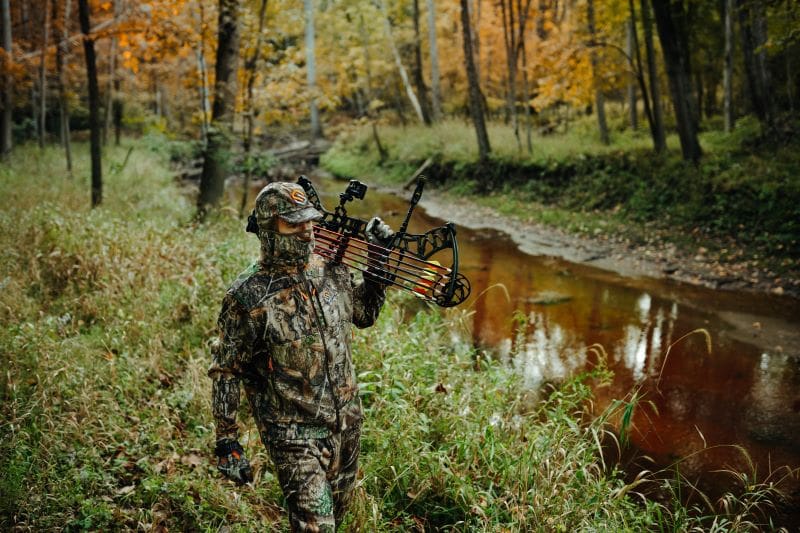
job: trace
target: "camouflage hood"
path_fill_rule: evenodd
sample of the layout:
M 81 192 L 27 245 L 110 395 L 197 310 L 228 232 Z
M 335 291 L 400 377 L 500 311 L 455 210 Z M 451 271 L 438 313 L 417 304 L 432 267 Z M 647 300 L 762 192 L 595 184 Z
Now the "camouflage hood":
M 309 240 L 307 236 L 297 235 L 282 235 L 276 232 L 278 217 L 289 224 L 297 224 L 322 218 L 322 214 L 311 205 L 302 187 L 296 184 L 285 182 L 275 182 L 267 185 L 259 193 L 255 202 L 254 214 L 258 227 L 258 235 L 261 242 L 261 262 L 266 266 L 274 268 L 303 267 L 307 264 L 314 245 L 313 234 Z

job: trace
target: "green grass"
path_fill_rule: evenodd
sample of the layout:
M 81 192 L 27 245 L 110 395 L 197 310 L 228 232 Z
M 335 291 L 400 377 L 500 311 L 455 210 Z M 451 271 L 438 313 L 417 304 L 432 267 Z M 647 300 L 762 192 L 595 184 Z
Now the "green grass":
M 250 417 L 243 413 L 244 444 L 256 470 L 256 484 L 240 489 L 221 481 L 213 465 L 208 340 L 214 334 L 216 314 L 225 287 L 258 252 L 254 240 L 242 231 L 242 222 L 223 210 L 203 226 L 193 224 L 193 203 L 177 188 L 164 164 L 165 156 L 149 148 L 163 142 L 137 141 L 127 167 L 106 175 L 104 204 L 90 211 L 87 146 L 77 144 L 75 178 L 66 178 L 59 150 L 17 147 L 10 162 L 0 167 L 0 222 L 4 230 L 0 235 L 0 365 L 0 529 L 95 530 L 168 528 L 172 530 L 286 530 L 280 492 Z M 738 530 L 752 530 L 753 507 L 774 493 L 757 485 L 754 496 L 731 496 L 730 512 L 722 516 L 707 507 L 688 509 L 680 504 L 675 482 L 647 478 L 649 484 L 665 484 L 666 504 L 640 498 L 613 465 L 603 463 L 600 445 L 614 439 L 608 430 L 633 404 L 620 402 L 611 410 L 590 416 L 590 382 L 609 379 L 601 363 L 595 371 L 542 392 L 522 390 L 512 371 L 452 336 L 464 315 L 425 308 L 413 314 L 403 295 L 393 294 L 376 327 L 357 335 L 354 347 L 367 414 L 363 438 L 362 471 L 347 530 L 357 531 L 453 530 L 462 531 L 683 530 L 739 519 Z M 106 167 L 125 158 L 125 148 L 107 152 Z

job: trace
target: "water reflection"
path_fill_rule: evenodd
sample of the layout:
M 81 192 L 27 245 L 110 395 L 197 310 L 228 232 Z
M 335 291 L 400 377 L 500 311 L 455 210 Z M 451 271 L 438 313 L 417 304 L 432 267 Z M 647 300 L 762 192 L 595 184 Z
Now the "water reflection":
M 532 332 L 528 335 L 521 338 L 521 343 L 517 348 L 512 360 L 510 356 L 511 342 L 503 343 L 503 359 L 510 359 L 510 363 L 522 377 L 524 386 L 531 389 L 536 389 L 545 381 L 562 381 L 586 365 L 586 351 L 581 346 L 579 338 L 572 332 L 565 329 L 557 323 L 551 323 L 546 313 L 534 312 L 529 314 L 527 323 Z

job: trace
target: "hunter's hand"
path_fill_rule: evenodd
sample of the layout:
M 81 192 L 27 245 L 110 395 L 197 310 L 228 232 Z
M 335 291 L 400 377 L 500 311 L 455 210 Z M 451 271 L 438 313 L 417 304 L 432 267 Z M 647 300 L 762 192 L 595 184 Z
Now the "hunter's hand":
M 251 482 L 253 479 L 252 470 L 249 462 L 245 456 L 243 449 L 237 440 L 229 439 L 221 439 L 216 443 L 215 454 L 218 458 L 217 468 L 224 476 L 240 485 Z
M 365 273 L 365 279 L 385 286 L 387 284 L 388 274 L 385 270 L 389 252 L 386 248 L 390 245 L 395 233 L 388 225 L 378 217 L 373 217 L 368 223 L 365 230 L 368 242 L 368 267 Z
M 365 231 L 367 239 L 370 243 L 379 245 L 385 247 L 391 244 L 391 241 L 395 233 L 388 224 L 386 224 L 380 217 L 373 217 L 367 224 Z

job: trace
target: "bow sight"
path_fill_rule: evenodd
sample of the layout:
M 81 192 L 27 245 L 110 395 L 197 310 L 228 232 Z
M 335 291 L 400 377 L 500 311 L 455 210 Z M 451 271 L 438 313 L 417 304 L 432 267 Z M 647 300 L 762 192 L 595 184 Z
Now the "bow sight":
M 312 204 L 324 217 L 314 226 L 315 238 L 314 252 L 334 263 L 339 263 L 367 274 L 383 283 L 396 286 L 443 307 L 452 307 L 463 302 L 470 295 L 470 284 L 467 278 L 458 272 L 459 262 L 455 225 L 451 222 L 422 234 L 409 234 L 407 228 L 413 211 L 421 197 L 425 181 L 423 177 L 419 179 L 405 218 L 400 228 L 387 240 L 378 244 L 366 235 L 367 221 L 348 215 L 345 206 L 347 202 L 366 197 L 367 186 L 356 180 L 351 180 L 346 190 L 339 195 L 340 203 L 332 212 L 324 208 L 313 185 L 304 175 L 298 179 Z M 444 266 L 431 258 L 436 254 L 450 249 L 451 267 Z

